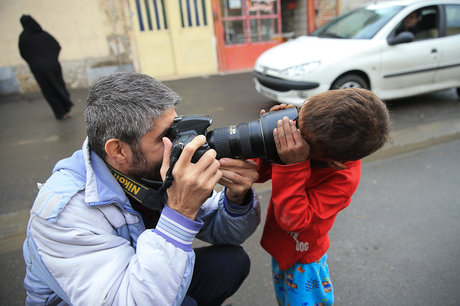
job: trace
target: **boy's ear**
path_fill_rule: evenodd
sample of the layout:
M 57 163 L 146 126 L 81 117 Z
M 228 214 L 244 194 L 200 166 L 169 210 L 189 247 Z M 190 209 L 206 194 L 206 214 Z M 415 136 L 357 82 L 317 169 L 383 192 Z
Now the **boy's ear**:
M 114 161 L 119 164 L 123 164 L 129 162 L 129 157 L 131 152 L 130 148 L 128 144 L 118 139 L 111 139 L 106 142 L 105 146 L 105 150 L 108 158 Z
M 343 170 L 347 169 L 343 162 L 335 161 L 328 161 L 328 165 L 329 167 L 334 169 L 337 170 Z

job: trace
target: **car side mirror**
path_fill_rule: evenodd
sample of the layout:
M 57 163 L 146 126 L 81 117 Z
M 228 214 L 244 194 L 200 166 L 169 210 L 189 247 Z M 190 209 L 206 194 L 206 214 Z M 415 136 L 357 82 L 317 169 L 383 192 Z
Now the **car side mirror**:
M 405 31 L 400 33 L 394 37 L 388 38 L 388 40 L 387 40 L 389 45 L 395 45 L 404 43 L 408 43 L 414 41 L 415 37 L 413 33 L 411 32 Z

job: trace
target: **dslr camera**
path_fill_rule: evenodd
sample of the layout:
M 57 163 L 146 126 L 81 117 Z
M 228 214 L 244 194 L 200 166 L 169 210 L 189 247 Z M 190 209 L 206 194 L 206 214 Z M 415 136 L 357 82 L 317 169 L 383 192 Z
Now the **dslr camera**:
M 169 136 L 173 143 L 174 147 L 180 146 L 182 148 L 199 134 L 205 135 L 207 140 L 195 153 L 191 162 L 197 162 L 202 155 L 212 147 L 217 153 L 217 159 L 227 157 L 241 159 L 260 158 L 275 162 L 280 162 L 273 136 L 273 129 L 277 127 L 277 121 L 286 116 L 295 121 L 298 117 L 298 110 L 294 107 L 278 111 L 264 113 L 260 117 L 260 119 L 252 121 L 215 129 L 207 132 L 207 128 L 212 124 L 212 120 L 209 116 L 193 115 L 176 117 L 169 132 Z M 173 154 L 180 154 L 180 152 L 176 153 L 173 150 Z

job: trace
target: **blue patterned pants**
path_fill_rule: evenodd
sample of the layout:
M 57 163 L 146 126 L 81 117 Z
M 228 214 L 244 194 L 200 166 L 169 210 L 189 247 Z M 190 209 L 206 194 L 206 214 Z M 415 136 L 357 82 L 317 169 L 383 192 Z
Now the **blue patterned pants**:
M 272 258 L 272 271 L 275 294 L 279 305 L 284 306 L 313 306 L 322 303 L 325 305 L 332 305 L 334 300 L 332 283 L 329 274 L 329 269 L 326 261 L 327 253 L 319 260 L 309 264 L 296 263 L 288 269 L 284 271 L 280 269 L 278 263 Z

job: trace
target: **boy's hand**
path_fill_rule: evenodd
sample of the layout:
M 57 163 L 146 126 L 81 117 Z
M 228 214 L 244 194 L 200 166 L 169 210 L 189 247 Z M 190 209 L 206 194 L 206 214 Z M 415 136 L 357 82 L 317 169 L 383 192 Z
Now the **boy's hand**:
M 290 164 L 302 162 L 308 159 L 310 152 L 310 145 L 305 141 L 300 132 L 297 128 L 294 122 L 286 116 L 281 120 L 278 121 L 277 126 L 273 131 L 274 140 L 276 145 L 277 151 L 282 162 L 286 164 Z
M 294 105 L 278 104 L 280 105 L 276 105 L 272 107 L 271 107 L 269 111 L 271 111 L 269 112 L 283 110 L 285 109 L 294 107 Z M 260 112 L 260 114 L 262 114 L 266 113 L 266 112 L 263 108 Z

